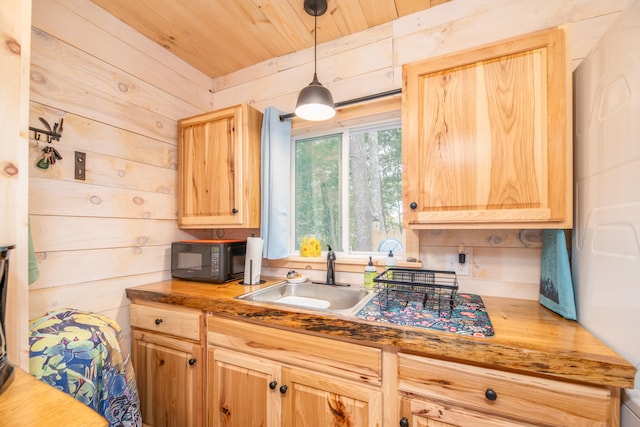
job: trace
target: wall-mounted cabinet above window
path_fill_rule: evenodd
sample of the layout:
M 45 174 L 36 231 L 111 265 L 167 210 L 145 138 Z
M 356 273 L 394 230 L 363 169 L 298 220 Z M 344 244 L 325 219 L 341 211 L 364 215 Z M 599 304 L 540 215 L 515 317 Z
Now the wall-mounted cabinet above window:
M 405 226 L 411 228 L 572 228 L 572 210 L 571 69 L 565 52 L 564 29 L 551 29 L 442 57 L 405 65 L 403 69 L 403 195 Z
M 262 118 L 262 113 L 247 105 L 240 105 L 180 120 L 178 132 L 178 227 L 187 229 L 202 228 L 260 228 L 260 137 Z

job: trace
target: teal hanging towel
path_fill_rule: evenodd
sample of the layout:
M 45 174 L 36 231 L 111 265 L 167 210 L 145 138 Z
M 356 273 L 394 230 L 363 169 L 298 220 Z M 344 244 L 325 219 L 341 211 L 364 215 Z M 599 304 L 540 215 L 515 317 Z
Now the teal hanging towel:
M 564 230 L 559 229 L 557 230 L 544 230 L 542 237 L 542 252 L 540 290 L 540 295 L 539 300 L 542 305 L 568 319 L 576 320 L 576 308 L 570 266 Z

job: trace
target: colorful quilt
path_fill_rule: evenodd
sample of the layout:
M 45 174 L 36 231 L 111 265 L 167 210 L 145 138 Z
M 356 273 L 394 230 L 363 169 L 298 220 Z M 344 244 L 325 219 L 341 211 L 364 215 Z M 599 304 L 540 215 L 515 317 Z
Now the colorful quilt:
M 422 294 L 408 295 L 404 293 L 388 292 L 380 292 L 357 313 L 357 317 L 368 320 L 424 328 L 464 335 L 480 337 L 490 337 L 494 335 L 494 330 L 481 297 L 473 294 L 460 293 L 456 294 L 452 311 L 449 304 L 444 304 L 436 310 L 422 306 Z
M 112 319 L 98 314 L 66 309 L 52 312 L 32 321 L 30 325 L 30 373 L 42 381 L 70 395 L 101 414 L 112 427 L 141 427 L 142 423 L 138 393 L 133 369 L 127 347 L 118 324 Z

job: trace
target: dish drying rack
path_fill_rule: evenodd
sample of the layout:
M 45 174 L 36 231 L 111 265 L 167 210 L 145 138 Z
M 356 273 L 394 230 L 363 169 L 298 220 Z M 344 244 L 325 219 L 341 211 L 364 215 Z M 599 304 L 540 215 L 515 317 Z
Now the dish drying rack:
M 423 310 L 442 313 L 443 308 L 449 308 L 449 314 L 453 312 L 458 285 L 456 273 L 451 271 L 411 269 L 391 267 L 376 276 L 373 280 L 376 285 L 376 289 L 379 294 L 380 309 L 386 311 L 389 306 L 390 294 L 394 294 L 395 299 L 404 300 L 404 306 L 410 301 L 421 300 Z

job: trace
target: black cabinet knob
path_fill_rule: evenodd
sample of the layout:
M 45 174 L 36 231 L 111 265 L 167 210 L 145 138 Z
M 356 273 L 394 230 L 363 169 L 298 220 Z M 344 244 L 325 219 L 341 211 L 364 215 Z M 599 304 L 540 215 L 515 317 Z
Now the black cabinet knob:
M 285 394 L 287 392 L 288 388 L 288 386 L 286 385 L 282 385 L 279 389 L 279 390 L 281 394 Z
M 400 421 L 399 425 L 401 426 L 399 427 L 409 427 L 409 422 L 407 418 L 405 417 L 403 417 Z
M 163 321 L 161 318 L 157 318 L 156 320 L 155 318 L 155 323 L 156 325 L 160 325 Z
M 197 361 L 195 358 L 191 358 L 190 360 L 189 358 L 189 362 L 188 360 L 189 365 L 193 366 Z
M 493 389 L 489 388 L 485 390 L 485 397 L 490 401 L 495 401 L 497 398 L 498 397 L 496 392 Z
M 238 209 L 236 208 L 232 208 L 231 212 L 233 213 L 231 214 L 235 214 L 238 213 Z
M 269 387 L 272 391 L 273 390 L 275 389 L 277 385 L 277 381 L 274 380 L 269 383 Z
M 417 209 L 417 203 L 415 202 L 411 202 L 409 206 L 410 208 L 414 210 Z

